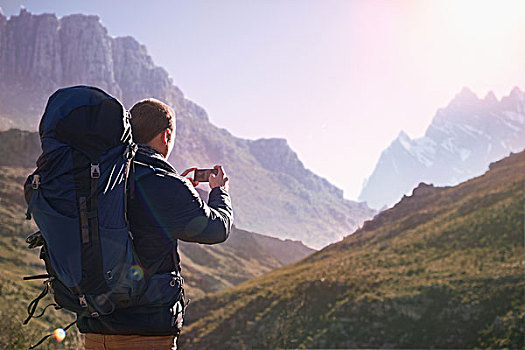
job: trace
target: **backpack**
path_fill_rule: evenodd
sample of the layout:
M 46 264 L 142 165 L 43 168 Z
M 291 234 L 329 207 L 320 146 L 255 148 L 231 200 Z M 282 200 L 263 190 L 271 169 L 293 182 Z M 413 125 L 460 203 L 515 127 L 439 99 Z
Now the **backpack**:
M 26 238 L 30 248 L 41 246 L 40 256 L 45 263 L 48 274 L 28 277 L 23 279 L 47 278 L 43 292 L 30 303 L 25 324 L 34 316 L 38 303 L 48 292 L 52 292 L 58 308 L 63 308 L 75 312 L 78 317 L 96 318 L 113 313 L 115 309 L 144 304 L 168 304 L 180 299 L 183 294 L 181 277 L 172 275 L 146 276 L 134 249 L 132 236 L 129 230 L 126 216 L 128 193 L 133 190 L 133 177 L 130 172 L 137 146 L 132 141 L 130 122 L 125 110 L 119 101 L 98 88 L 86 86 L 75 86 L 58 90 L 49 99 L 39 127 L 39 132 L 42 144 L 42 154 L 37 161 L 37 169 L 25 180 L 24 191 L 28 203 L 27 220 L 33 218 L 40 231 Z

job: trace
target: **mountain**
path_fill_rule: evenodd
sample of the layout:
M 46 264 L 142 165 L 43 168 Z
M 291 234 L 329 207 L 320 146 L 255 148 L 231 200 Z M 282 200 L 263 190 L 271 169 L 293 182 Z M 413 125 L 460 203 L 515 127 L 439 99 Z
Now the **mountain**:
M 192 303 L 188 309 L 186 326 L 180 340 L 184 349 L 326 348 L 525 348 L 525 339 L 523 291 L 525 287 L 524 237 L 525 151 L 494 163 L 484 175 L 452 187 L 436 187 L 422 183 L 392 208 L 380 213 L 353 234 L 300 261 Z
M 74 15 L 58 18 L 53 14 L 34 15 L 23 9 L 19 15 L 7 18 L 0 14 L 0 123 L 0 129 L 16 128 L 32 131 L 36 130 L 48 97 L 58 88 L 78 84 L 96 85 L 120 99 L 128 109 L 139 99 L 155 97 L 172 105 L 177 114 L 177 130 L 175 150 L 169 160 L 180 170 L 194 166 L 207 167 L 222 163 L 229 176 L 236 225 L 240 228 L 286 239 L 300 240 L 310 246 L 318 248 L 340 239 L 354 230 L 365 220 L 376 213 L 365 204 L 344 200 L 342 191 L 306 168 L 284 139 L 269 139 L 249 140 L 236 137 L 211 123 L 205 110 L 185 97 L 163 68 L 155 66 L 145 47 L 131 37 L 112 38 L 96 16 Z M 249 122 L 248 114 L 243 122 Z
M 374 171 L 365 184 L 359 198 L 373 207 L 391 206 L 420 182 L 432 183 L 436 185 L 454 185 L 485 172 L 490 163 L 506 156 L 510 153 L 522 151 L 525 147 L 525 94 L 517 87 L 499 101 L 491 91 L 481 100 L 466 87 L 453 99 L 447 107 L 439 110 L 422 138 L 412 139 L 402 130 L 394 142 L 382 153 Z
M 188 291 L 187 295 L 193 298 L 200 298 L 209 293 L 222 290 L 263 274 L 281 266 L 297 261 L 314 252 L 314 250 L 303 245 L 300 241 L 282 240 L 242 230 L 234 227 L 226 243 L 212 246 L 183 242 L 179 242 L 183 273 Z

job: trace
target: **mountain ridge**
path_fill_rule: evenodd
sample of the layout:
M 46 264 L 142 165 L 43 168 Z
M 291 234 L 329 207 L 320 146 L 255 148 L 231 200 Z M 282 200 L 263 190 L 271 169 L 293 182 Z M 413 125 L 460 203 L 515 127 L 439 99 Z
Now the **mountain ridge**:
M 230 188 L 234 204 L 234 215 L 239 228 L 281 238 L 299 239 L 308 245 L 317 248 L 338 240 L 355 230 L 363 221 L 376 213 L 365 204 L 344 199 L 341 190 L 306 168 L 286 142 L 281 139 L 269 139 L 249 140 L 235 137 L 226 130 L 211 124 L 205 110 L 185 97 L 163 68 L 156 66 L 144 46 L 131 37 L 111 38 L 97 16 L 71 15 L 58 18 L 52 14 L 34 15 L 23 9 L 19 15 L 14 15 L 7 19 L 0 14 L 0 75 L 5 78 L 0 81 L 0 129 L 19 128 L 34 131 L 49 96 L 58 88 L 68 85 L 84 84 L 99 86 L 122 101 L 127 108 L 140 99 L 152 97 L 165 101 L 173 107 L 177 115 L 177 132 L 174 150 L 169 160 L 179 170 L 194 167 L 207 167 L 222 163 L 231 180 Z
M 507 155 L 512 152 L 519 152 L 525 148 L 525 94 L 516 85 L 509 94 L 498 100 L 492 91 L 488 92 L 482 100 L 468 88 L 463 88 L 449 103 L 446 107 L 438 110 L 423 137 L 412 139 L 402 130 L 397 137 L 382 153 L 373 172 L 365 182 L 359 197 L 373 207 L 391 206 L 421 181 L 441 185 L 454 185 L 483 173 L 490 163 Z

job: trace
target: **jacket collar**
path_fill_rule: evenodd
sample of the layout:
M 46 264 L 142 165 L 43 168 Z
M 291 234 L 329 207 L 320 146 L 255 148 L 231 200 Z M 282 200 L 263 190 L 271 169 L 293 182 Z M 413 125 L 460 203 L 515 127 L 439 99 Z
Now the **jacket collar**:
M 176 170 L 166 159 L 162 154 L 150 146 L 148 145 L 139 143 L 138 145 L 137 143 L 138 149 L 135 157 L 137 161 L 142 162 L 157 168 L 160 168 L 169 172 L 174 172 L 172 173 L 178 174 Z

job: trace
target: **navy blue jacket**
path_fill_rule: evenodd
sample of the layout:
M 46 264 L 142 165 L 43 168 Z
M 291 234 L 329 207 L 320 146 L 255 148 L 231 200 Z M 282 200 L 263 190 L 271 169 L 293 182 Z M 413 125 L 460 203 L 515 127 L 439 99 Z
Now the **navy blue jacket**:
M 177 251 L 177 240 L 209 244 L 220 243 L 227 239 L 233 223 L 233 214 L 230 196 L 224 188 L 218 187 L 211 190 L 207 204 L 202 200 L 189 180 L 181 177 L 162 155 L 147 145 L 139 145 L 134 164 L 134 188 L 128 202 L 128 218 L 136 252 L 148 276 L 180 270 L 180 263 Z M 116 310 L 113 314 L 96 319 L 88 318 L 79 318 L 77 324 L 80 331 L 85 333 L 167 335 L 164 330 L 157 327 L 166 327 L 162 323 L 171 318 L 171 310 L 167 307 L 143 305 L 144 306 Z
M 134 239 L 134 245 L 142 264 L 149 273 L 163 273 L 177 270 L 179 262 L 176 252 L 177 240 L 210 244 L 219 243 L 226 240 L 231 229 L 233 220 L 233 215 L 230 197 L 228 193 L 224 188 L 218 187 L 211 190 L 207 205 L 200 197 L 190 181 L 178 175 L 176 171 L 164 158 L 161 154 L 146 146 L 141 145 L 135 159 L 135 189 L 133 198 L 129 202 L 128 214 L 130 226 Z

